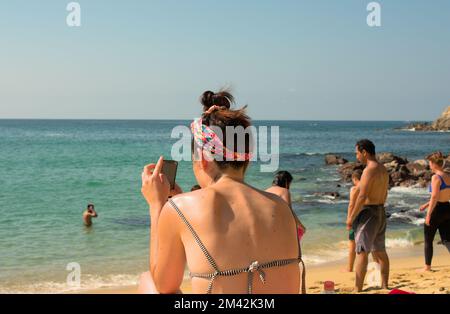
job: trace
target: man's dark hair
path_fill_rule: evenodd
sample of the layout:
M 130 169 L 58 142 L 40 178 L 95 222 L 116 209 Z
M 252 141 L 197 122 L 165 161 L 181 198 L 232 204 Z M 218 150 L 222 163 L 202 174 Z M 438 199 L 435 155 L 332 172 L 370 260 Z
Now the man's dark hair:
M 361 139 L 363 140 L 359 140 L 356 144 L 356 146 L 359 152 L 362 152 L 364 149 L 368 154 L 372 155 L 374 155 L 376 154 L 375 147 L 374 143 L 371 141 L 367 139 Z
M 273 186 L 277 186 L 281 187 L 286 188 L 289 186 L 293 179 L 292 175 L 287 171 L 280 171 L 278 172 L 277 172 L 273 181 Z
M 94 205 L 92 204 L 88 204 L 87 207 L 87 209 L 94 209 Z

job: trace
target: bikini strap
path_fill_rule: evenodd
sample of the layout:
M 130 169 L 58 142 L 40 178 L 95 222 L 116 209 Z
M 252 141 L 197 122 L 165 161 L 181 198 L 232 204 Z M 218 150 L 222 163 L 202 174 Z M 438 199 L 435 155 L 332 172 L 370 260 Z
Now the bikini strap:
M 192 226 L 178 207 L 173 201 L 172 199 L 169 199 L 169 204 L 174 208 L 193 236 L 195 240 L 207 259 L 208 262 L 215 271 L 215 273 L 219 273 L 220 271 L 215 261 L 210 254 L 196 232 Z

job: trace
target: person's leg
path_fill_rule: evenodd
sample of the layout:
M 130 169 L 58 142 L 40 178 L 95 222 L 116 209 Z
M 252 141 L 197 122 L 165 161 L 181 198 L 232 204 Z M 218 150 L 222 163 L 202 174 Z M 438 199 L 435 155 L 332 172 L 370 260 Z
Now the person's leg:
M 364 208 L 358 216 L 355 221 L 353 229 L 355 232 L 355 243 L 356 247 L 355 252 L 356 252 L 355 265 L 355 292 L 361 292 L 363 289 L 364 282 L 367 271 L 368 261 L 368 254 L 372 249 L 374 237 L 373 226 L 374 228 L 374 219 L 373 210 Z
M 377 213 L 378 221 L 378 228 L 374 242 L 373 247 L 372 254 L 374 261 L 378 263 L 380 267 L 381 279 L 381 289 L 388 289 L 389 276 L 390 268 L 390 264 L 388 256 L 386 251 L 385 240 L 385 236 L 387 227 L 387 223 L 385 209 L 384 207 L 378 209 Z
M 450 254 L 450 219 L 448 219 L 446 220 L 440 224 L 438 228 L 442 243 L 447 249 L 449 252 Z
M 435 225 L 431 221 L 430 226 L 424 225 L 424 244 L 425 262 L 425 266 L 423 270 L 427 271 L 431 270 L 431 266 L 433 254 L 433 243 L 437 229 Z
M 348 264 L 347 271 L 349 272 L 353 272 L 356 255 L 355 248 L 356 250 L 356 245 L 354 240 L 350 240 L 349 243 L 349 251 Z
M 373 262 L 380 264 L 379 263 L 378 258 L 377 257 L 375 253 L 376 252 L 372 252 L 372 258 Z
M 355 265 L 356 278 L 355 283 L 355 288 L 356 292 L 361 292 L 363 289 L 364 281 L 367 270 L 368 262 L 368 253 L 364 251 L 360 251 L 356 256 Z
M 384 289 L 389 289 L 388 286 L 389 278 L 390 266 L 390 262 L 387 254 L 386 251 L 377 251 L 372 253 L 377 262 L 380 266 L 381 280 L 382 278 L 381 288 Z

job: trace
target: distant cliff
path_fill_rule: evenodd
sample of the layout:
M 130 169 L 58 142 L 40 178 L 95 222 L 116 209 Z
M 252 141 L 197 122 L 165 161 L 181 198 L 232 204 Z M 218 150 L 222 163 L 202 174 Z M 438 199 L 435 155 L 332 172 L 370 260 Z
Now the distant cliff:
M 436 120 L 432 123 L 423 122 L 415 123 L 411 124 L 401 129 L 406 129 L 416 131 L 450 131 L 450 106 L 448 106 L 441 116 Z

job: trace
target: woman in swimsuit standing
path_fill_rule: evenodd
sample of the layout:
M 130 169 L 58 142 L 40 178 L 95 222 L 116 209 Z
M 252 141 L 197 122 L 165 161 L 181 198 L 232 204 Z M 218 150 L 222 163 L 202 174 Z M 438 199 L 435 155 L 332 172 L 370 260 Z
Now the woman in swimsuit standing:
M 424 226 L 425 252 L 425 264 L 424 271 L 430 271 L 433 254 L 433 243 L 435 235 L 438 230 L 443 244 L 445 245 L 450 253 L 450 175 L 444 172 L 444 155 L 440 152 L 436 152 L 426 157 L 429 162 L 430 168 L 434 174 L 432 178 L 430 188 L 431 196 L 430 201 L 420 207 L 420 211 L 423 211 L 428 208 Z
M 139 291 L 143 293 L 178 293 L 181 285 L 186 264 L 190 272 L 193 293 L 298 293 L 300 289 L 304 292 L 304 280 L 300 280 L 301 251 L 296 234 L 296 223 L 288 204 L 273 194 L 259 190 L 244 182 L 245 174 L 251 158 L 250 145 L 251 137 L 246 134 L 245 151 L 238 151 L 239 146 L 227 147 L 226 127 L 230 126 L 247 128 L 252 124 L 244 109 L 230 110 L 234 97 L 226 91 L 215 93 L 208 91 L 203 94 L 201 101 L 204 109 L 203 117 L 194 121 L 191 126 L 194 137 L 192 143 L 194 175 L 202 189 L 176 196 L 167 202 L 170 188 L 166 177 L 161 174 L 162 158 L 157 163 L 146 166 L 142 175 L 143 184 L 142 192 L 150 207 L 151 224 L 150 271 L 141 276 Z M 213 130 L 222 130 L 223 137 L 218 136 Z

